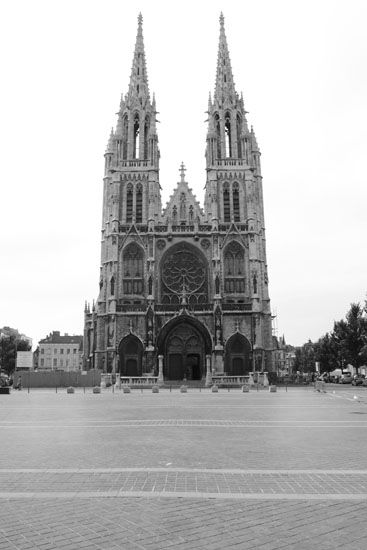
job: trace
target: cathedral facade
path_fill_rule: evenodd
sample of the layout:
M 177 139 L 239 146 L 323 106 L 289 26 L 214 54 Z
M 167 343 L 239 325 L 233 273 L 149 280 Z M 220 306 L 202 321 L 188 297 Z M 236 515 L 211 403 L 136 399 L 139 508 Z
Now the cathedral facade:
M 221 14 L 215 93 L 208 103 L 208 127 L 206 143 L 206 185 L 203 209 L 193 194 L 185 178 L 185 167 L 181 165 L 179 181 L 166 207 L 162 210 L 159 177 L 160 157 L 156 124 L 156 102 L 150 96 L 142 29 L 142 18 L 140 14 L 128 92 L 121 100 L 116 129 L 111 131 L 105 155 L 100 279 L 98 300 L 85 308 L 84 347 L 84 367 L 119 373 L 123 376 L 157 375 L 159 366 L 165 380 L 203 379 L 208 371 L 220 375 L 239 375 L 272 370 L 272 331 L 267 269 L 260 152 L 253 129 L 248 127 L 243 98 L 235 90 L 223 18 Z

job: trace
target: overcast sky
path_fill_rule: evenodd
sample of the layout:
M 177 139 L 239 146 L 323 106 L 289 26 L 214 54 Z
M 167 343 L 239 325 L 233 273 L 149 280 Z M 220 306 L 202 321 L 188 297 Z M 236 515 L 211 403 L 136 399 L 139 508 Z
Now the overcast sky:
M 284 333 L 288 343 L 299 345 L 332 329 L 333 322 L 345 316 L 351 302 L 364 302 L 367 289 L 366 218 L 367 74 L 367 1 L 309 0 L 183 2 L 104 0 L 2 0 L 0 8 L 1 85 L 0 89 L 1 207 L 0 326 L 9 325 L 33 338 L 35 344 L 53 330 L 82 334 L 84 301 L 92 301 L 98 294 L 102 200 L 103 157 L 111 126 L 115 126 L 121 91 L 127 92 L 137 28 L 137 15 L 141 9 L 150 91 L 156 93 L 163 199 L 167 200 L 178 180 L 181 160 L 187 165 L 186 179 L 202 203 L 205 181 L 206 110 L 209 91 L 213 93 L 219 33 L 219 14 L 222 9 L 237 92 L 243 91 L 249 124 L 253 124 L 262 154 L 270 297 L 279 335 Z

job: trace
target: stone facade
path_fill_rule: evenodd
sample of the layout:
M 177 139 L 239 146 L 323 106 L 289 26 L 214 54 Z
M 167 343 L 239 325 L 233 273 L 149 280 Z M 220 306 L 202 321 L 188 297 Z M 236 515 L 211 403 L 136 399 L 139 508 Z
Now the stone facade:
M 97 303 L 85 307 L 84 350 L 85 368 L 99 367 L 106 372 L 118 372 L 129 377 L 157 373 L 159 355 L 165 379 L 203 379 L 207 368 L 218 374 L 239 375 L 253 371 L 272 370 L 272 332 L 266 256 L 262 182 L 259 150 L 253 129 L 248 128 L 243 98 L 235 90 L 223 19 L 221 14 L 219 48 L 214 98 L 209 97 L 206 154 L 207 175 L 204 208 L 200 207 L 185 178 L 185 166 L 181 166 L 180 179 L 166 207 L 162 210 L 159 177 L 159 158 L 155 97 L 151 100 L 148 85 L 141 16 L 138 21 L 138 29 L 128 92 L 121 100 L 116 129 L 111 132 L 105 156 L 100 282 Z

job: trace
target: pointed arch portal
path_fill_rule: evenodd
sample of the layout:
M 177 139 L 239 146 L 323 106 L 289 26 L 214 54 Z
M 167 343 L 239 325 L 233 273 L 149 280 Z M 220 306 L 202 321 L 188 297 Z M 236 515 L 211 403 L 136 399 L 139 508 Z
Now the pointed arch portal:
M 246 375 L 252 370 L 251 365 L 251 345 L 248 339 L 241 334 L 238 333 L 231 336 L 226 343 L 225 354 L 225 371 L 228 376 L 242 375 Z
M 131 334 L 123 339 L 120 343 L 119 348 L 119 369 L 121 376 L 126 376 L 133 377 L 142 375 L 142 368 L 143 346 L 141 341 L 136 336 Z
M 210 336 L 205 326 L 197 320 L 187 315 L 182 315 L 178 318 L 170 321 L 162 328 L 157 340 L 157 346 L 160 354 L 164 355 L 164 376 L 166 380 L 182 380 L 185 378 L 189 380 L 201 380 L 205 375 L 206 370 L 205 365 L 205 358 L 206 354 L 211 353 L 212 344 Z

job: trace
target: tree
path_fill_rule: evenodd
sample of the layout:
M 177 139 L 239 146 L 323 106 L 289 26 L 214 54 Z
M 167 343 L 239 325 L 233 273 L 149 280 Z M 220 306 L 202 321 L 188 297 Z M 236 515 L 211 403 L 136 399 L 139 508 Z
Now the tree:
M 320 362 L 320 372 L 330 372 L 336 368 L 341 368 L 341 359 L 338 346 L 333 333 L 327 333 L 315 343 L 315 361 Z
M 11 336 L 0 338 L 0 363 L 1 369 L 7 373 L 7 374 L 11 374 L 15 369 L 16 351 L 30 351 L 31 347 L 27 341 L 17 338 L 13 335 L 9 335 Z
M 360 366 L 364 363 L 365 357 L 365 347 L 367 343 L 367 320 L 365 315 L 366 307 L 362 308 L 359 303 L 352 303 L 345 320 L 341 320 L 334 323 L 334 339 L 338 346 L 341 357 L 344 363 L 353 365 L 356 369 L 357 373 Z

